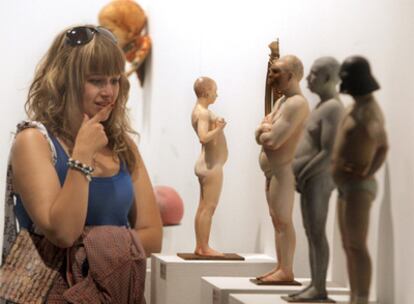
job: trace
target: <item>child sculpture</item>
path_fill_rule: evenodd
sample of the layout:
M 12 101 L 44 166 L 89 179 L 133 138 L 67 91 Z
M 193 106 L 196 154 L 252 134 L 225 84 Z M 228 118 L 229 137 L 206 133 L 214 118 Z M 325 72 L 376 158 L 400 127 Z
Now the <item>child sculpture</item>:
M 201 144 L 201 153 L 195 165 L 195 173 L 198 178 L 200 185 L 200 197 L 199 204 L 195 220 L 196 243 L 195 254 L 203 256 L 224 256 L 223 254 L 213 249 L 209 245 L 209 239 L 212 217 L 219 201 L 223 180 L 223 167 L 227 159 L 228 154 L 226 141 L 223 130 L 226 125 L 225 119 L 216 116 L 208 107 L 215 102 L 217 95 L 217 85 L 213 79 L 206 77 L 199 77 L 194 84 L 194 90 L 197 97 L 197 102 L 193 109 L 191 119 L 192 125 L 198 137 Z

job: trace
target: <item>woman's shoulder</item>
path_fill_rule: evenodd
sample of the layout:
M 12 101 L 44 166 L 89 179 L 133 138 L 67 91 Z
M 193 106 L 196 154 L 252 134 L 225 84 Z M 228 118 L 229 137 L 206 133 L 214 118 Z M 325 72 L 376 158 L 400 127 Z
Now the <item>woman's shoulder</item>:
M 11 152 L 13 157 L 28 153 L 33 154 L 48 154 L 49 158 L 52 151 L 52 156 L 56 155 L 53 144 L 47 132 L 45 127 L 42 125 L 24 125 L 23 127 L 20 123 L 17 127 L 17 133 L 16 131 L 15 139 L 13 143 Z
M 132 150 L 134 154 L 140 153 L 138 151 L 138 146 L 136 142 L 136 138 L 135 138 L 131 135 L 127 134 L 125 137 L 125 141 L 126 145 Z
M 48 144 L 48 143 L 43 133 L 39 130 L 35 128 L 26 128 L 22 130 L 20 130 L 16 133 L 14 142 L 13 146 L 29 145 L 38 144 L 42 145 L 44 144 Z

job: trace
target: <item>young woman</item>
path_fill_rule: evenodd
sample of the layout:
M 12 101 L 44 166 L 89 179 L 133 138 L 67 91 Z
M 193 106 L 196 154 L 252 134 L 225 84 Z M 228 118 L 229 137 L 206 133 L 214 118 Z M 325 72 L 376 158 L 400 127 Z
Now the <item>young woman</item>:
M 56 159 L 52 158 L 51 148 L 46 137 L 36 128 L 26 128 L 18 133 L 12 148 L 11 158 L 13 187 L 17 202 L 15 211 L 20 227 L 39 230 L 50 242 L 61 248 L 70 247 L 79 237 L 86 226 L 112 225 L 130 227 L 139 238 L 147 255 L 161 250 L 162 226 L 151 183 L 137 147 L 129 135 L 134 133 L 128 121 L 126 105 L 130 85 L 124 73 L 125 61 L 124 56 L 111 32 L 102 27 L 80 26 L 64 31 L 58 35 L 38 67 L 29 91 L 26 109 L 29 119 L 44 125 L 56 151 Z

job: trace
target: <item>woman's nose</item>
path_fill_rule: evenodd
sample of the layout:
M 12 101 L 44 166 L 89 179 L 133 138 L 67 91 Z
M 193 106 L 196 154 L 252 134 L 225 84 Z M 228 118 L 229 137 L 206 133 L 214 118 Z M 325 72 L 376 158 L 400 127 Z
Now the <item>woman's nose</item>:
M 109 82 L 105 84 L 101 91 L 101 94 L 105 96 L 112 96 L 113 94 L 113 90 L 114 90 L 110 82 Z

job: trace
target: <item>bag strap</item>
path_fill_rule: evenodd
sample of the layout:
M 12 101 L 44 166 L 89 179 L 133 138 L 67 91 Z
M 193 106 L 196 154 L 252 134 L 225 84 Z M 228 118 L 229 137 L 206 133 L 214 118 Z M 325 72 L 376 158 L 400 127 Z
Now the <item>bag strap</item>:
M 15 208 L 13 183 L 12 176 L 11 153 L 9 153 L 9 156 L 7 168 L 6 182 L 5 201 L 4 223 L 3 246 L 2 257 L 2 261 L 5 261 L 5 258 L 8 254 L 17 236 L 19 229 L 15 213 Z M 23 121 L 17 125 L 17 129 L 14 138 L 16 137 L 18 133 L 25 129 L 30 128 L 34 128 L 40 131 L 48 142 L 51 151 L 52 161 L 54 165 L 57 160 L 57 155 L 55 147 L 50 137 L 46 128 L 42 123 L 35 121 Z

